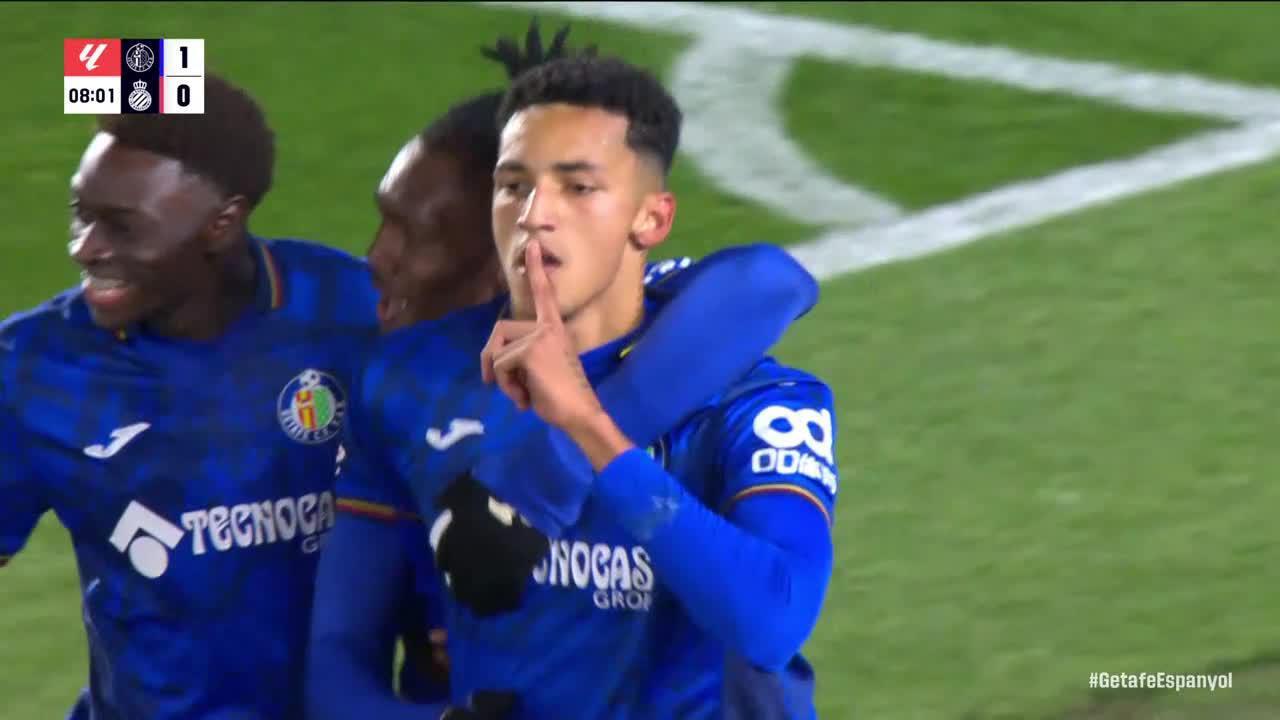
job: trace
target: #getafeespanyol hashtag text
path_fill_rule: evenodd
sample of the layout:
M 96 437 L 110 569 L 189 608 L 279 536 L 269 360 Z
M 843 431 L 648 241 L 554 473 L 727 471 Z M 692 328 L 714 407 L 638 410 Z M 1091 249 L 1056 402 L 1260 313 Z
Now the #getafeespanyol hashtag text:
M 1154 673 L 1118 673 L 1094 672 L 1089 675 L 1089 688 L 1094 689 L 1152 689 L 1181 691 L 1185 689 L 1206 689 L 1212 691 L 1219 689 L 1230 689 L 1232 685 L 1232 673 L 1216 674 L 1185 674 L 1158 672 Z

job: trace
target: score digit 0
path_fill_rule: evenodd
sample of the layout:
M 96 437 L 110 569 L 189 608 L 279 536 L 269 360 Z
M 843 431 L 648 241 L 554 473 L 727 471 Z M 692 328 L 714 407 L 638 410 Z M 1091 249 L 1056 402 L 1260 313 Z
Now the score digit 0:
M 203 78 L 166 78 L 164 80 L 164 97 L 163 114 L 204 114 L 204 93 Z

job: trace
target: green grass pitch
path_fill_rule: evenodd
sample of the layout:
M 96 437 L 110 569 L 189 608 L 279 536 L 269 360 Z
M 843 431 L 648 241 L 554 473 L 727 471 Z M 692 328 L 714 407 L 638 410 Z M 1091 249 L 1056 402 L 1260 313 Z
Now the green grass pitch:
M 1138 195 L 995 236 L 948 253 L 827 279 L 820 306 L 798 324 L 777 352 L 782 358 L 824 376 L 836 390 L 841 471 L 836 567 L 823 618 L 805 650 L 817 666 L 821 717 L 897 720 L 1273 718 L 1280 714 L 1279 533 L 1269 524 L 1280 507 L 1280 302 L 1275 224 L 1280 162 L 1271 161 Z M 372 190 L 399 145 L 453 100 L 501 84 L 501 72 L 477 53 L 499 33 L 522 33 L 529 12 L 458 4 L 17 4 L 0 7 L 0 63 L 7 81 L 0 109 L 0 258 L 0 317 L 30 306 L 77 280 L 66 253 L 68 178 L 90 133 L 91 119 L 58 111 L 57 60 L 62 37 L 205 37 L 208 64 L 256 93 L 279 134 L 277 185 L 252 224 L 257 233 L 306 237 L 362 252 L 376 227 Z M 788 136 L 824 171 L 914 211 L 1076 166 L 1139 153 L 1225 124 L 1212 118 L 1138 111 L 1071 96 L 803 57 L 793 65 L 777 105 Z M 1155 71 L 1182 72 L 1263 88 L 1280 84 L 1274 37 L 1280 13 L 1275 5 L 752 3 L 755 9 Z M 60 718 L 87 677 L 74 562 L 64 532 L 50 516 L 0 579 L 0 719 Z M 701 254 L 721 245 L 759 240 L 799 245 L 822 229 L 744 199 L 681 157 L 674 181 L 681 208 L 666 254 Z M 670 73 L 691 40 L 612 24 L 575 20 L 574 37 Z M 1091 672 L 1232 672 L 1231 689 L 1144 692 L 1087 688 Z

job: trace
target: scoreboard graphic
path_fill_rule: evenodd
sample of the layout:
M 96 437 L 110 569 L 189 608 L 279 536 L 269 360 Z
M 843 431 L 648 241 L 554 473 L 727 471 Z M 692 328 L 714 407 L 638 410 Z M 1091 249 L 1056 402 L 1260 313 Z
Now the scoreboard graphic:
M 204 114 L 204 39 L 121 39 L 64 39 L 64 114 Z

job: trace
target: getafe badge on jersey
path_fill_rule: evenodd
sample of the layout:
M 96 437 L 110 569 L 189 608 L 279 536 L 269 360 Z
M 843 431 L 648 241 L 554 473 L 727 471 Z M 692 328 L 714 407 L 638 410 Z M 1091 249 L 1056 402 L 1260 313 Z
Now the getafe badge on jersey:
M 322 444 L 331 440 L 340 433 L 346 410 L 346 394 L 338 382 L 332 375 L 309 368 L 289 382 L 279 396 L 277 409 L 281 427 L 290 438 L 303 444 Z
M 64 114 L 204 114 L 204 39 L 64 39 Z

